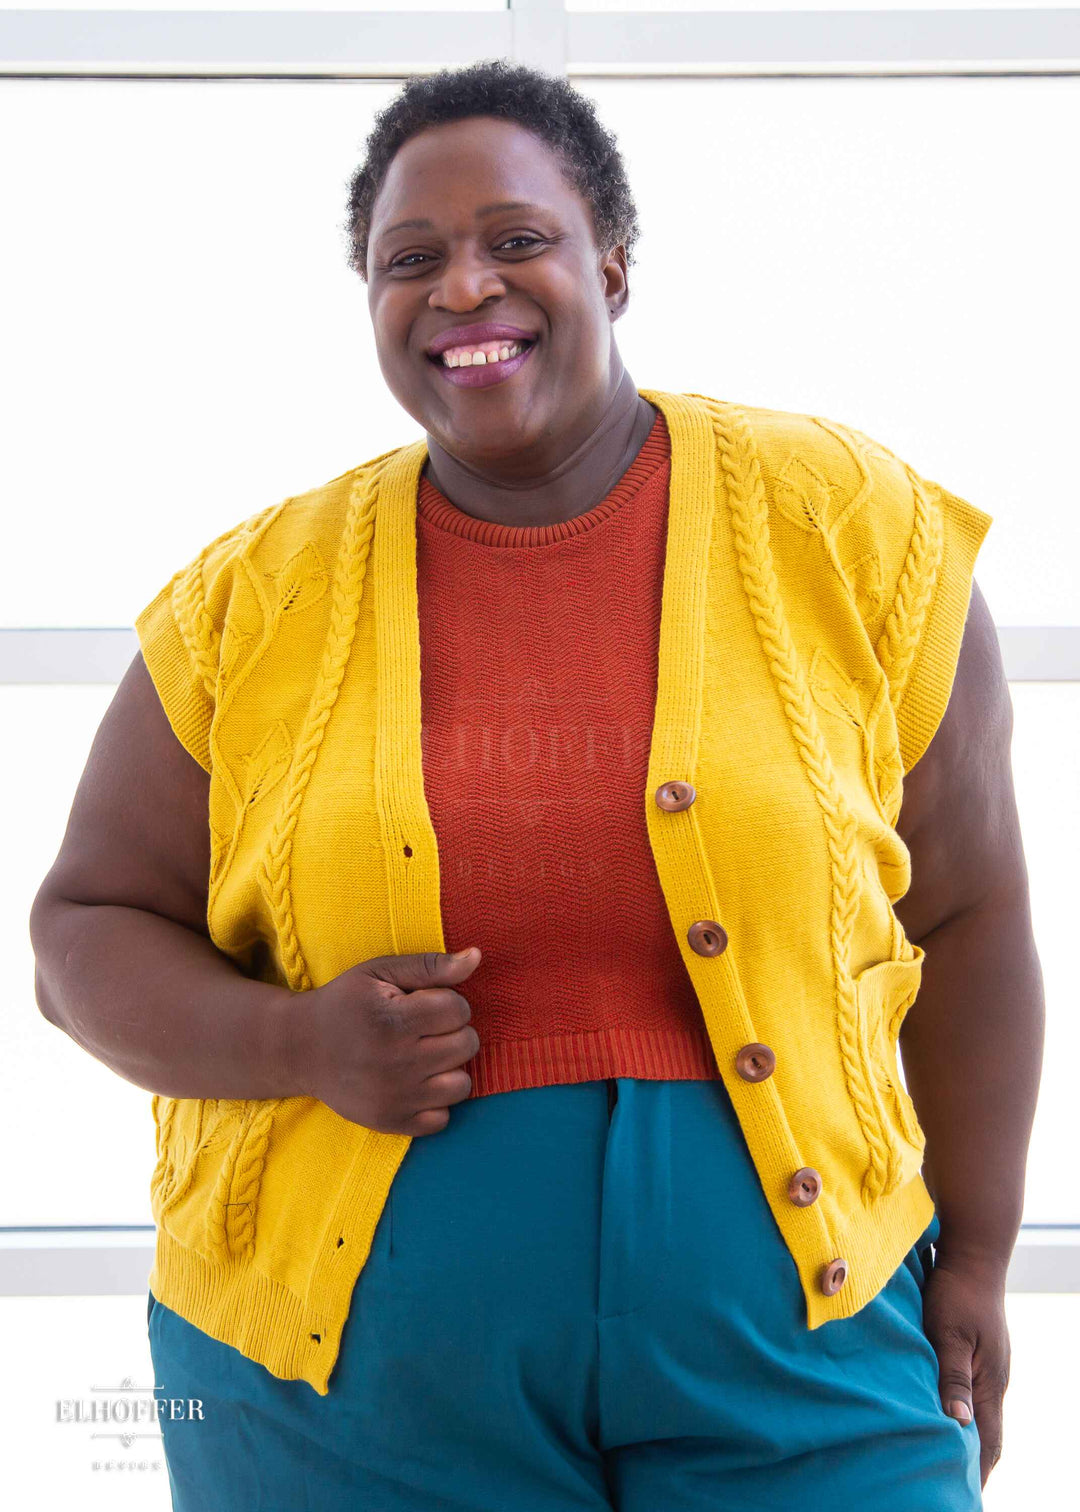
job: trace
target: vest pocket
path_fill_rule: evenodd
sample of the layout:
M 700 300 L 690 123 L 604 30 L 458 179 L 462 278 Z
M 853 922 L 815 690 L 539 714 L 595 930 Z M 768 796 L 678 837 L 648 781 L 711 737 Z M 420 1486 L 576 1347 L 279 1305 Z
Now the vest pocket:
M 924 953 L 917 945 L 912 959 L 892 959 L 873 964 L 858 975 L 856 985 L 862 1031 L 870 1075 L 881 1111 L 882 1133 L 889 1150 L 888 1169 L 883 1190 L 888 1192 L 909 1180 L 920 1171 L 926 1141 L 912 1101 L 901 1081 L 898 1056 L 899 1032 L 905 1017 L 916 998 L 921 982 Z

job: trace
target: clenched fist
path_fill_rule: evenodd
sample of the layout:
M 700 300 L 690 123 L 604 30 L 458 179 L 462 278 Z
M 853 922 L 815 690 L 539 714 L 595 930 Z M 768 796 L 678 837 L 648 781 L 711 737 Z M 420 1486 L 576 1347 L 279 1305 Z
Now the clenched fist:
M 480 1039 L 472 1025 L 469 1002 L 454 988 L 468 979 L 482 959 L 478 948 L 457 955 L 438 952 L 381 956 L 362 962 L 304 996 L 304 1092 L 321 1100 L 345 1118 L 378 1132 L 418 1136 L 439 1132 L 448 1125 L 450 1106 L 468 1098 L 473 1083 L 462 1066 L 478 1052 Z

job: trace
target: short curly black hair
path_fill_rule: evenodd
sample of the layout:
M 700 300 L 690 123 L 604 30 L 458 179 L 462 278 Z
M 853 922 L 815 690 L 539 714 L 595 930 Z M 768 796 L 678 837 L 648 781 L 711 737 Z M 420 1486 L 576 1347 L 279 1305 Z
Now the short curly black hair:
M 393 158 L 405 141 L 427 127 L 477 116 L 491 116 L 512 121 L 535 134 L 562 158 L 566 176 L 591 207 L 597 241 L 605 251 L 621 243 L 630 262 L 639 230 L 636 209 L 616 139 L 598 120 L 593 102 L 578 92 L 567 79 L 498 58 L 410 79 L 377 117 L 365 144 L 366 157 L 349 182 L 348 215 L 341 228 L 347 240 L 349 266 L 365 281 L 372 207 Z

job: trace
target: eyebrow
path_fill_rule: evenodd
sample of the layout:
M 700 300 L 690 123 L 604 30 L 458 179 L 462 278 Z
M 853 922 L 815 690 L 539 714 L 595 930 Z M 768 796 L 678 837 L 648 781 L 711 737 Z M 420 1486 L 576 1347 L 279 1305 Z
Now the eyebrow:
M 476 214 L 478 218 L 489 214 L 514 210 L 533 210 L 542 208 L 530 202 L 508 201 L 504 202 L 494 202 L 477 208 Z M 434 222 L 426 218 L 413 218 L 400 221 L 380 232 L 379 236 L 386 236 L 397 231 L 407 229 L 433 229 Z

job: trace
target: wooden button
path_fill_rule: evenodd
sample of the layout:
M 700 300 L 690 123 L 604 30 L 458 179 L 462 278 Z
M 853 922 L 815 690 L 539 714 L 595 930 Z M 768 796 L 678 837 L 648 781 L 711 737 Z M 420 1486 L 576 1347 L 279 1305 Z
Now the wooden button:
M 788 1188 L 789 1199 L 796 1205 L 802 1207 L 808 1206 L 816 1200 L 822 1190 L 822 1179 L 819 1173 L 812 1168 L 800 1168 L 791 1178 Z
M 703 956 L 717 956 L 727 948 L 728 936 L 722 927 L 713 920 L 699 920 L 692 924 L 687 933 L 689 944 L 696 953 Z
M 660 808 L 669 812 L 677 812 L 687 809 L 696 799 L 696 789 L 688 783 L 676 780 L 664 783 L 656 792 L 655 801 Z
M 821 1290 L 826 1295 L 835 1295 L 845 1283 L 847 1276 L 847 1262 L 841 1258 L 837 1258 L 824 1268 L 821 1280 Z
M 773 1074 L 776 1062 L 775 1053 L 767 1045 L 760 1043 L 752 1043 L 741 1048 L 736 1057 L 736 1070 L 741 1077 L 750 1082 L 760 1082 Z

